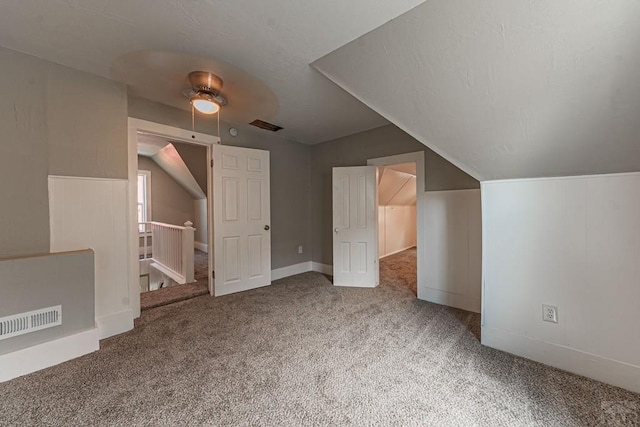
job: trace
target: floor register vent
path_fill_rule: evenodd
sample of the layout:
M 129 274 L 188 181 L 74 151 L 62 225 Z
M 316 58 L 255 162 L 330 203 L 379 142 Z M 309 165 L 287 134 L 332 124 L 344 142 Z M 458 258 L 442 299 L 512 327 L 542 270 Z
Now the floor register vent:
M 59 305 L 57 306 L 41 309 L 0 318 L 0 340 L 56 326 L 62 324 L 62 307 Z

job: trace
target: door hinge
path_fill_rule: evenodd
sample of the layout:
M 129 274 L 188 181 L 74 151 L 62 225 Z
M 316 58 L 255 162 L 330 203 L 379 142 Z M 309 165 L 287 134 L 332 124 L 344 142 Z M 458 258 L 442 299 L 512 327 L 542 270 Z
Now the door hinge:
M 210 163 L 212 168 L 214 167 L 214 161 L 212 158 Z
M 215 271 L 212 271 L 212 278 L 215 279 Z

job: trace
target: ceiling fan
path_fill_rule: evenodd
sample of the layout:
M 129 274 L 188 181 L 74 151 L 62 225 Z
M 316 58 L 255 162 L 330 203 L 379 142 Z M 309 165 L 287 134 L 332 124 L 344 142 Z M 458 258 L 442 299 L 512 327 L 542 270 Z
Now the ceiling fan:
M 192 106 L 201 113 L 208 114 L 214 114 L 219 111 L 220 107 L 227 104 L 227 99 L 221 93 L 223 85 L 223 80 L 215 74 L 204 71 L 193 71 L 187 76 L 192 87 L 184 91 L 183 94 L 190 99 Z

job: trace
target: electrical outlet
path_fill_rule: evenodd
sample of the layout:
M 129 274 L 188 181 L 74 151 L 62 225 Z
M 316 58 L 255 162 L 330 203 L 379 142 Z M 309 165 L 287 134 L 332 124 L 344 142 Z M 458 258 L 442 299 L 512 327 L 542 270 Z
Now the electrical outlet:
M 558 323 L 558 316 L 557 314 L 558 310 L 556 306 L 548 305 L 544 304 L 542 305 L 543 311 L 543 321 L 555 323 Z
M 303 252 L 303 246 L 301 245 L 299 246 L 298 247 L 298 254 L 302 254 Z

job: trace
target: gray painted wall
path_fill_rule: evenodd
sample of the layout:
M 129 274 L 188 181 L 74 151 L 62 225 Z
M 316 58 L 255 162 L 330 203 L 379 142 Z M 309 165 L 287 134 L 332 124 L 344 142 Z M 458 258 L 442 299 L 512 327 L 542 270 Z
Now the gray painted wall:
M 49 222 L 47 178 L 48 174 L 127 179 L 127 118 L 126 87 L 120 84 L 13 51 L 0 47 L 0 155 L 0 199 L 3 205 L 0 220 L 0 257 L 49 252 Z
M 172 142 L 176 150 L 184 162 L 205 195 L 207 194 L 207 170 L 206 147 L 194 144 L 189 144 L 177 142 Z
M 127 178 L 127 114 L 126 87 L 120 84 L 0 47 L 0 178 L 0 200 L 2 204 L 0 219 L 0 258 L 47 253 L 50 249 L 48 174 L 105 178 Z M 4 341 L 0 345 L 1 354 L 91 328 L 95 323 L 94 260 L 92 251 L 77 255 L 28 258 L 5 264 L 0 270 L 0 316 L 59 304 L 63 305 L 63 325 Z
M 332 188 L 331 177 L 333 167 L 366 165 L 368 159 L 420 151 L 425 152 L 425 187 L 427 191 L 479 188 L 479 182 L 392 124 L 323 143 L 311 147 L 312 166 L 311 173 L 311 208 L 312 222 L 311 229 L 313 246 L 312 251 L 313 261 L 332 265 Z
M 194 202 L 192 196 L 179 184 L 151 159 L 143 156 L 138 156 L 138 169 L 151 171 L 151 194 L 152 220 L 165 223 L 182 226 L 187 221 L 194 222 Z
M 94 289 L 94 253 L 90 250 L 12 259 L 0 259 L 0 317 L 58 305 L 62 305 L 63 325 L 10 338 L 0 341 L 0 355 L 90 329 L 95 326 Z
M 311 225 L 310 204 L 312 197 L 310 185 L 311 162 L 310 158 L 311 150 L 309 146 L 286 140 L 275 134 L 246 126 L 233 125 L 241 132 L 235 139 L 230 136 L 228 130 L 232 125 L 222 121 L 220 125 L 223 144 L 261 149 L 270 151 L 271 185 L 272 268 L 279 268 L 311 260 L 311 240 L 310 235 Z M 191 113 L 146 100 L 129 97 L 129 116 L 191 130 Z M 215 118 L 204 118 L 199 115 L 196 119 L 195 131 L 217 136 L 217 122 Z M 304 254 L 297 254 L 298 245 L 304 245 Z
M 0 218 L 0 257 L 33 253 L 45 253 L 49 251 L 49 232 L 48 187 L 49 147 L 47 143 L 46 105 L 41 100 L 44 93 L 46 97 L 46 73 L 47 63 L 36 58 L 0 48 L 0 133 L 0 199 L 2 203 L 2 214 Z

